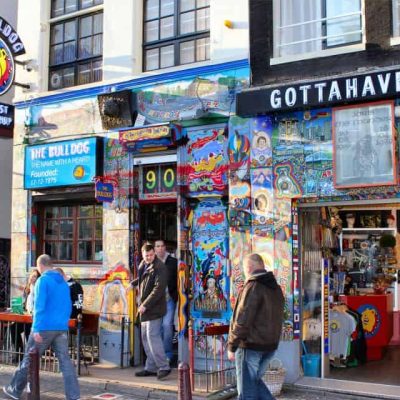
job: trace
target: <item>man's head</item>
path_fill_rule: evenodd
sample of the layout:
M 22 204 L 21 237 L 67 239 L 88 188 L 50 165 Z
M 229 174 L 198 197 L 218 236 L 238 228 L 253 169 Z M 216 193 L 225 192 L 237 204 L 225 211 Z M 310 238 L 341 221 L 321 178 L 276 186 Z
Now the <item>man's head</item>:
M 156 254 L 153 245 L 149 243 L 145 243 L 141 248 L 143 260 L 144 260 L 146 264 L 149 264 L 153 262 L 155 258 Z
M 166 246 L 164 240 L 158 240 L 156 241 L 154 246 L 156 255 L 162 260 L 165 258 L 166 254 Z
M 50 256 L 46 254 L 43 254 L 39 256 L 37 260 L 37 269 L 42 275 L 44 272 L 53 268 L 52 262 Z
M 247 280 L 255 271 L 260 270 L 265 270 L 265 267 L 264 262 L 262 258 L 259 254 L 255 253 L 252 253 L 245 257 L 244 266 L 244 273 Z

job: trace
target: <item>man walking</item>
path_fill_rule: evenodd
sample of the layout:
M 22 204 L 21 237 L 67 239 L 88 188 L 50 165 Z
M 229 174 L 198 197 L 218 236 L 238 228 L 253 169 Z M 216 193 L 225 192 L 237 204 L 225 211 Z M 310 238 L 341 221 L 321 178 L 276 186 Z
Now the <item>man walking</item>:
M 277 283 L 273 273 L 265 271 L 264 262 L 260 255 L 253 253 L 246 257 L 244 263 L 244 270 L 246 281 L 243 290 L 238 297 L 230 326 L 228 341 L 228 357 L 231 361 L 235 360 L 237 380 L 237 388 L 240 400 L 268 400 L 274 398 L 263 381 L 262 378 L 268 366 L 268 363 L 278 346 L 283 322 L 284 298 L 281 289 Z
M 165 293 L 167 285 L 167 277 L 165 265 L 156 256 L 153 244 L 144 244 L 142 247 L 142 254 L 143 260 L 139 266 L 138 271 L 138 278 L 131 282 L 131 286 L 135 286 L 139 285 L 139 290 L 140 304 L 138 310 L 140 316 L 141 326 L 141 333 L 142 343 L 147 357 L 144 370 L 138 372 L 134 375 L 141 377 L 154 376 L 161 380 L 167 377 L 171 371 L 165 352 L 161 336 L 161 329 L 162 319 L 166 313 L 166 298 Z
M 162 321 L 162 335 L 165 352 L 167 357 L 171 362 L 173 358 L 173 345 L 174 323 L 176 304 L 178 299 L 177 284 L 177 259 L 171 256 L 166 250 L 166 246 L 164 240 L 157 240 L 155 243 L 155 250 L 157 257 L 166 265 L 167 279 L 167 288 L 166 292 L 167 312 Z
M 66 400 L 79 400 L 80 396 L 80 390 L 75 369 L 70 359 L 68 352 L 68 323 L 71 312 L 71 306 L 70 291 L 68 286 L 59 272 L 53 270 L 51 259 L 48 255 L 44 254 L 37 258 L 37 268 L 41 275 L 36 284 L 35 291 L 33 318 L 33 323 L 23 359 L 14 374 L 10 384 L 6 387 L 3 387 L 3 391 L 10 399 L 20 399 L 23 391 L 27 383 L 27 377 L 29 362 L 29 353 L 32 349 L 37 348 L 40 356 L 51 346 L 55 353 L 59 361 L 60 368 L 63 375 Z

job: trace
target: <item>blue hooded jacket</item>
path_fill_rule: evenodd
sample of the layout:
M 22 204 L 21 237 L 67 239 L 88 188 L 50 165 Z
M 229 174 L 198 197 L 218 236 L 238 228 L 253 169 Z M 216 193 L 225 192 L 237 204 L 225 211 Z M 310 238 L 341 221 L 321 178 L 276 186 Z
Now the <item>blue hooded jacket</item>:
M 35 286 L 34 303 L 32 331 L 35 333 L 43 331 L 64 331 L 68 330 L 68 324 L 71 312 L 72 306 L 69 287 L 60 273 L 52 270 L 48 270 L 43 273 L 37 281 Z

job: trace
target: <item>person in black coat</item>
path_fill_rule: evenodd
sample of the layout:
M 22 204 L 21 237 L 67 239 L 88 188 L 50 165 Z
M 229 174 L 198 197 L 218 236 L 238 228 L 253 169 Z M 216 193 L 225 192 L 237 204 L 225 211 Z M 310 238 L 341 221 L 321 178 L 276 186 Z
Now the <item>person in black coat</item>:
M 70 292 L 72 304 L 72 309 L 70 319 L 76 319 L 80 313 L 82 315 L 83 301 L 83 289 L 80 283 L 76 281 L 70 276 L 66 275 L 62 268 L 58 267 L 53 269 L 57 270 L 62 275 L 70 288 Z
M 167 312 L 162 321 L 162 328 L 163 342 L 166 354 L 169 360 L 171 361 L 173 357 L 173 345 L 174 323 L 175 311 L 178 298 L 177 285 L 177 259 L 169 254 L 166 250 L 166 246 L 164 240 L 157 240 L 155 243 L 155 251 L 157 256 L 165 265 L 167 269 L 167 288 L 166 292 L 167 306 Z

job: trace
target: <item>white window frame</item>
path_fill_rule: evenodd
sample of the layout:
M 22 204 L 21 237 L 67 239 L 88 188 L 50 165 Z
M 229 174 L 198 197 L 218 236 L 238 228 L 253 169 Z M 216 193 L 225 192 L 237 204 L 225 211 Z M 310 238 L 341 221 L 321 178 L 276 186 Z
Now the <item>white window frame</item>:
M 394 45 L 399 45 L 400 43 L 400 18 L 399 14 L 400 10 L 400 0 L 392 0 L 392 35 L 390 44 L 393 46 Z
M 78 84 L 71 86 L 63 87 L 55 89 L 51 89 L 50 78 L 50 70 L 53 66 L 50 65 L 50 52 L 51 46 L 50 42 L 51 38 L 51 27 L 56 24 L 64 21 L 71 20 L 75 20 L 79 18 L 100 12 L 103 12 L 103 45 L 102 60 L 103 78 L 104 80 L 104 4 L 96 5 L 69 13 L 64 14 L 56 17 L 51 17 L 51 2 L 50 0 L 48 11 L 50 16 L 48 20 L 48 31 L 46 49 L 47 47 L 47 69 L 46 80 L 45 85 L 46 91 L 53 92 L 60 90 L 66 90 L 73 89 L 80 86 L 90 85 L 95 84 L 100 82 L 93 82 L 85 84 Z M 79 62 L 76 59 L 74 63 Z
M 301 60 L 316 58 L 333 56 L 335 55 L 361 51 L 365 50 L 365 5 L 364 0 L 361 0 L 361 8 L 360 12 L 361 16 L 361 31 L 360 31 L 362 39 L 360 43 L 344 45 L 320 50 L 312 52 L 301 53 L 292 55 L 277 56 L 277 46 L 280 42 L 280 28 L 277 23 L 273 24 L 273 55 L 270 61 L 271 65 L 276 65 L 289 62 L 293 62 Z M 273 0 L 273 21 L 281 21 L 280 2 L 282 0 Z M 309 22 L 313 22 L 326 20 L 326 18 L 320 18 Z M 324 39 L 327 36 L 322 36 L 318 38 L 313 38 L 312 40 Z M 300 0 L 292 0 L 296 2 Z

